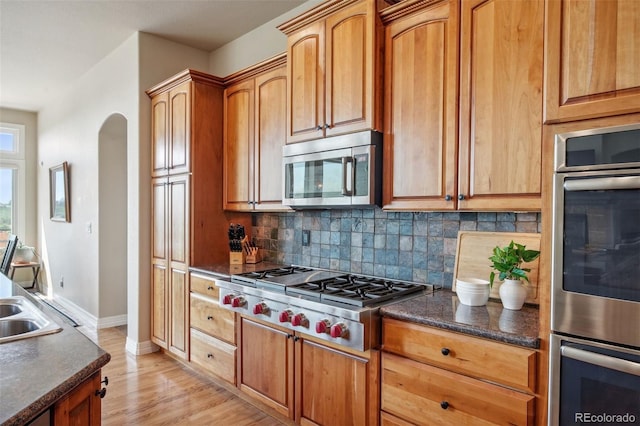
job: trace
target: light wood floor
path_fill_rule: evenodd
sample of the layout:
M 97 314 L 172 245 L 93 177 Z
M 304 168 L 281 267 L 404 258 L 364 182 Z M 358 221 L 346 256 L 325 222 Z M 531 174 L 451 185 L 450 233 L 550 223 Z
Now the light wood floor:
M 161 353 L 135 356 L 125 351 L 126 332 L 121 327 L 98 330 L 93 333 L 82 331 L 102 348 L 111 354 L 111 361 L 102 369 L 102 375 L 109 378 L 106 397 L 102 401 L 102 424 L 106 426 L 113 425 L 170 425 L 174 426 L 191 425 L 215 425 L 234 426 L 251 425 L 264 426 L 287 425 L 267 414 L 213 381 Z

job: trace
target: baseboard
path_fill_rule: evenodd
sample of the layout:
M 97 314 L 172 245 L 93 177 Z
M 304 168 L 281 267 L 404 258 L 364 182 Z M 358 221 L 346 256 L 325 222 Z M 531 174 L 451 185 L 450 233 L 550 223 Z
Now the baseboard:
M 97 329 L 98 318 L 86 311 L 85 310 L 69 300 L 63 297 L 58 295 L 54 295 L 53 300 L 60 305 L 70 313 L 76 321 L 79 324 L 88 328 L 93 329 Z
M 115 327 L 125 325 L 127 324 L 127 313 L 122 315 L 112 316 L 111 317 L 99 318 L 97 321 L 97 329 L 101 329 Z
M 150 354 L 159 350 L 159 347 L 150 341 L 141 342 L 137 342 L 127 337 L 126 344 L 126 351 L 137 356 L 140 355 Z

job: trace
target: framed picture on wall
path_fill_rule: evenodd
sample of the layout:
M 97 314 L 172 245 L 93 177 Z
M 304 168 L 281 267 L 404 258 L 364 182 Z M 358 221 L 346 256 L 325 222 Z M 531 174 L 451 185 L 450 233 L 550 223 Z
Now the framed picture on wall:
M 70 222 L 70 211 L 68 163 L 66 161 L 61 164 L 50 168 L 50 217 L 52 221 Z

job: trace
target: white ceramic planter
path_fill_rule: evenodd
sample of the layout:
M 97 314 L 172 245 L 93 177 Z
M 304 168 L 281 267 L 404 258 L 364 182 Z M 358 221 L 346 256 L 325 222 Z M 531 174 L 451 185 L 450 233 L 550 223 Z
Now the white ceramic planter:
M 504 308 L 514 310 L 521 310 L 527 295 L 527 289 L 520 280 L 513 280 L 505 279 L 499 289 L 499 294 Z

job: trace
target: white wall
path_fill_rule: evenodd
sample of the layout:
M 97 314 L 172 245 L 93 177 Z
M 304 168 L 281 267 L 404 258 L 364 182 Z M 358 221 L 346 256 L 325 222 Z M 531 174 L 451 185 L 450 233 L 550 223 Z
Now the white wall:
M 128 328 L 127 351 L 144 354 L 153 348 L 149 343 L 150 322 L 150 102 L 145 91 L 186 68 L 206 71 L 222 77 L 285 51 L 287 39 L 274 27 L 322 1 L 311 0 L 292 12 L 278 18 L 214 52 L 204 52 L 145 33 L 136 33 L 84 75 L 58 99 L 41 110 L 38 117 L 37 207 L 38 245 L 45 262 L 45 277 L 55 297 L 68 302 L 98 322 L 101 316 L 99 299 L 114 296 L 99 290 L 100 264 L 97 257 L 101 254 L 98 232 L 88 233 L 88 224 L 99 230 L 99 132 L 106 119 L 116 112 L 127 120 L 127 263 L 126 267 Z M 48 169 L 64 160 L 70 163 L 71 223 L 50 222 L 48 208 Z M 64 287 L 59 286 L 60 278 L 64 278 Z
M 217 76 L 224 77 L 263 61 L 286 51 L 287 43 L 286 36 L 275 27 L 323 2 L 325 0 L 308 0 L 308 1 L 294 9 L 244 35 L 212 52 L 209 57 L 209 73 Z

